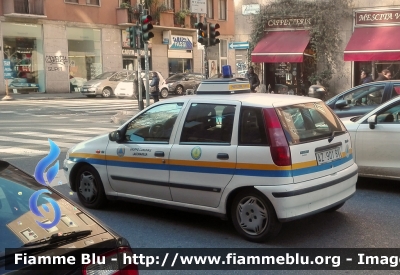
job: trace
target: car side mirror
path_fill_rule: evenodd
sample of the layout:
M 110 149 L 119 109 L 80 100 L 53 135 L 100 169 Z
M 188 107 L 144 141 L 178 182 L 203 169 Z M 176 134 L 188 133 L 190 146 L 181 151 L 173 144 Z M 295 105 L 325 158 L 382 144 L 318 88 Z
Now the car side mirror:
M 346 100 L 338 100 L 335 104 L 335 106 L 336 108 L 341 109 L 347 106 L 348 105 Z
M 375 125 L 377 124 L 377 115 L 373 115 L 369 117 L 367 121 L 368 121 L 369 125 L 370 130 L 371 129 L 375 129 Z
M 109 139 L 110 141 L 121 142 L 123 139 L 123 135 L 121 131 L 119 130 L 115 130 L 117 131 L 114 131 L 110 133 L 109 134 Z

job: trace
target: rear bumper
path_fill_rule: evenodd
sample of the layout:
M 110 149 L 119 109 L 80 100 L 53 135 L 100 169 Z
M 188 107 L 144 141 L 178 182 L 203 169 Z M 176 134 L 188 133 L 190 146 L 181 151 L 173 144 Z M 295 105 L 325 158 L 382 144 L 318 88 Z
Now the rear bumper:
M 349 167 L 341 171 L 331 175 L 320 178 L 294 184 L 277 186 L 256 186 L 254 187 L 268 197 L 275 209 L 278 218 L 281 222 L 285 222 L 297 219 L 323 211 L 341 203 L 350 198 L 356 192 L 356 184 L 358 176 L 358 168 L 355 163 Z

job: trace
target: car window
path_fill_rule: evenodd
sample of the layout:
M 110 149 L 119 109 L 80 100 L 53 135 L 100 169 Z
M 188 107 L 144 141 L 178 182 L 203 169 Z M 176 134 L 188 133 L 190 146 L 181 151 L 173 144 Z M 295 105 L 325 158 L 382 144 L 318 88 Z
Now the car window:
M 234 117 L 236 106 L 221 104 L 203 104 L 193 103 L 190 107 L 184 123 L 180 140 L 181 143 L 231 143 L 232 131 L 234 123 Z
M 381 104 L 384 91 L 384 85 L 373 85 L 371 86 L 363 87 L 355 90 L 343 96 L 343 99 L 347 101 L 348 106 L 362 106 L 377 105 Z
M 380 123 L 394 123 L 399 124 L 400 122 L 400 102 L 396 102 L 398 103 L 394 106 L 393 105 L 379 112 L 378 116 L 377 117 L 377 122 Z
M 204 79 L 202 75 L 195 75 L 195 80 L 198 81 L 202 81 Z
M 400 84 L 394 84 L 394 86 L 392 92 L 392 97 L 395 97 L 400 95 Z
M 287 139 L 290 144 L 296 144 L 308 142 L 324 138 L 331 136 L 333 131 L 345 131 L 346 129 L 340 121 L 323 102 L 317 102 L 311 103 L 300 104 L 276 108 L 280 120 Z
M 193 75 L 191 74 L 187 76 L 187 79 L 190 81 L 195 80 L 195 75 Z
M 239 137 L 239 145 L 268 145 L 267 140 L 262 112 L 262 108 L 250 107 L 242 107 L 240 118 Z
M 183 75 L 172 75 L 174 76 L 170 76 L 167 80 L 177 81 L 182 79 Z
M 95 79 L 103 80 L 108 78 L 112 76 L 112 75 L 116 73 L 114 72 L 106 72 L 104 73 L 99 75 L 94 78 Z
M 127 129 L 125 135 L 127 141 L 138 142 L 164 142 L 168 143 L 172 132 L 172 130 L 178 115 L 182 108 L 183 103 L 170 103 L 166 104 L 159 105 L 150 109 L 144 113 L 139 116 L 135 118 L 127 125 Z
M 120 72 L 116 74 L 109 79 L 111 81 L 118 81 L 125 80 L 127 77 L 127 72 Z

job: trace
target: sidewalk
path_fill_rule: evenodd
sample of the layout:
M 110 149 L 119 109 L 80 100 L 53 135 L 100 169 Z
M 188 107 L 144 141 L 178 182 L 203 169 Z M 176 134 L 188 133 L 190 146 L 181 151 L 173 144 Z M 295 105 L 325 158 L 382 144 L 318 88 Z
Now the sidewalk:
M 86 96 L 82 95 L 81 93 L 75 92 L 73 93 L 37 93 L 21 94 L 9 93 L 9 94 L 13 99 L 14 100 L 47 100 L 68 99 L 86 99 Z M 4 97 L 6 95 L 2 95 L 1 94 L 0 99 Z

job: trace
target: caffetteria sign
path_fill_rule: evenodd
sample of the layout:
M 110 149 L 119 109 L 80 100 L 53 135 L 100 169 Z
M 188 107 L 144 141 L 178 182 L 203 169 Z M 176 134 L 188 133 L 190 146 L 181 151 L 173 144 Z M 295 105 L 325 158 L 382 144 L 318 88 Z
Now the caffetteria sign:
M 193 46 L 192 37 L 188 36 L 183 36 L 171 35 L 171 40 L 169 45 L 169 49 L 172 50 L 193 50 Z

